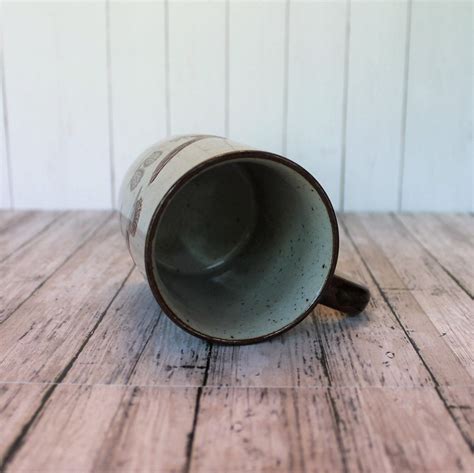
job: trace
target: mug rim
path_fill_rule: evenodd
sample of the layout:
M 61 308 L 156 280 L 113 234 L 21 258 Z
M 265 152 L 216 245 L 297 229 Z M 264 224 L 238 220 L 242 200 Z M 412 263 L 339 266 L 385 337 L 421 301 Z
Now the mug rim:
M 260 150 L 233 150 L 210 158 L 198 164 L 186 172 L 175 181 L 165 194 L 153 212 L 148 228 L 145 240 L 144 256 L 146 276 L 153 295 L 163 311 L 172 321 L 187 332 L 208 342 L 226 345 L 248 345 L 265 341 L 289 330 L 298 324 L 312 312 L 318 303 L 334 274 L 339 252 L 339 234 L 336 214 L 329 198 L 322 186 L 312 174 L 294 161 L 274 153 Z M 160 291 L 154 275 L 152 260 L 153 248 L 153 238 L 162 215 L 169 202 L 184 185 L 191 179 L 208 168 L 218 164 L 237 159 L 253 159 L 263 158 L 286 166 L 298 173 L 314 188 L 320 197 L 327 211 L 331 225 L 332 237 L 332 256 L 329 270 L 317 297 L 305 311 L 285 326 L 272 332 L 256 337 L 245 339 L 225 339 L 200 332 L 184 322 L 171 308 L 166 302 Z

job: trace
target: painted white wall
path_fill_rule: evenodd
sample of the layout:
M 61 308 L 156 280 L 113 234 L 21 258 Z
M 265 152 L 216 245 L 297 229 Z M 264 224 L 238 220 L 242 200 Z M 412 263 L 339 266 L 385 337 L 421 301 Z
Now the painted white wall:
M 471 211 L 473 203 L 473 2 L 469 0 L 209 0 L 172 0 L 164 1 L 26 2 L 3 1 L 0 20 L 1 39 L 0 58 L 0 208 L 106 208 L 115 206 L 121 178 L 137 154 L 152 143 L 170 134 L 203 132 L 224 135 L 241 142 L 284 154 L 305 166 L 323 183 L 337 210 Z

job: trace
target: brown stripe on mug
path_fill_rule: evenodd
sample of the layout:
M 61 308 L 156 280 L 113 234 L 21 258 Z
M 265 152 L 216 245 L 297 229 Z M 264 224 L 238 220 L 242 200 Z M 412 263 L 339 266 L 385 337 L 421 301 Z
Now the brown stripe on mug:
M 208 138 L 214 137 L 214 135 L 201 135 L 194 138 L 180 145 L 169 152 L 158 164 L 151 176 L 148 185 L 149 185 L 153 182 L 164 167 L 169 161 L 181 151 L 188 146 L 198 141 Z

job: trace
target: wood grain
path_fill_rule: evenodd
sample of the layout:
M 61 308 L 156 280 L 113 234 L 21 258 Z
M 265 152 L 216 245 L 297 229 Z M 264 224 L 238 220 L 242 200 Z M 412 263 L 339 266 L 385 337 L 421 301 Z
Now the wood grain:
M 467 386 L 439 386 L 437 389 L 443 399 L 445 399 L 449 401 L 448 407 L 451 415 L 460 429 L 466 439 L 470 442 L 471 452 L 474 452 L 474 408 L 473 404 L 474 396 L 474 387 L 472 383 Z
M 344 445 L 354 444 L 354 451 L 349 447 L 348 460 L 349 470 L 360 471 L 429 471 L 470 471 L 473 466 L 469 448 L 463 441 L 460 433 L 446 411 L 436 391 L 430 388 L 401 390 L 379 389 L 364 390 L 354 389 L 340 391 L 340 395 L 335 395 L 336 407 L 341 416 L 342 441 Z M 389 464 L 391 468 L 370 467 L 370 463 L 375 460 L 382 461 Z M 359 424 L 365 424 L 365 429 L 361 429 L 361 435 L 357 434 Z M 352 411 L 352 416 L 346 418 L 347 409 Z M 368 436 L 363 435 L 366 428 Z
M 322 307 L 291 331 L 270 341 L 252 346 L 235 347 L 212 345 L 185 333 L 162 314 L 143 278 L 131 263 L 114 217 L 66 213 L 38 232 L 8 258 L 12 267 L 17 258 L 25 278 L 30 264 L 62 256 L 63 261 L 0 327 L 0 471 L 121 471 L 206 472 L 236 471 L 382 473 L 473 470 L 473 384 L 468 349 L 472 339 L 465 318 L 473 303 L 468 295 L 450 275 L 464 272 L 451 257 L 435 260 L 435 247 L 411 229 L 417 223 L 385 215 L 343 215 L 338 271 L 369 286 L 373 298 L 365 313 L 352 318 Z M 445 252 L 470 224 L 469 216 L 449 216 L 449 233 L 440 237 Z M 59 241 L 71 239 L 93 220 L 98 228 L 75 249 Z M 7 221 L 26 226 L 32 215 L 23 220 L 8 212 L 0 214 L 0 234 Z M 49 234 L 63 219 L 69 221 L 63 230 Z M 449 319 L 450 336 L 440 331 Z
M 47 215 L 43 227 L 44 231 L 37 234 L 34 240 L 26 240 L 19 250 L 2 261 L 0 277 L 0 324 L 4 321 L 34 293 L 71 255 L 111 216 L 110 212 L 102 212 L 88 211 L 77 213 L 67 213 L 50 222 Z M 18 234 L 27 229 L 13 225 L 7 229 L 5 236 L 7 241 L 18 238 Z
M 206 343 L 188 334 L 176 326 L 162 313 L 142 275 L 135 269 L 116 298 L 108 309 L 102 322 L 78 357 L 65 379 L 66 383 L 152 385 L 188 386 L 201 384 L 205 370 L 208 351 Z
M 331 414 L 332 406 L 325 390 L 264 388 L 260 389 L 216 388 L 206 388 L 202 396 L 198 421 L 196 430 L 190 472 L 217 472 L 226 464 L 229 471 L 247 471 L 298 472 L 313 468 L 317 465 L 320 472 L 342 471 L 342 458 L 338 449 L 338 443 Z M 217 418 L 221 420 L 217 423 L 213 422 Z
M 429 372 L 440 396 L 452 416 L 458 420 L 458 412 L 448 406 L 460 404 L 453 390 L 443 389 L 444 386 L 473 386 L 473 365 L 471 361 L 473 339 L 469 322 L 469 314 L 472 309 L 472 303 L 467 300 L 468 296 L 410 236 L 393 217 L 383 216 L 362 216 L 348 215 L 343 218 L 351 236 L 369 269 L 398 320 Z M 463 421 L 457 424 L 468 444 L 474 445 L 473 428 Z
M 22 430 L 31 423 L 41 403 L 43 397 L 50 387 L 45 384 L 30 384 L 12 383 L 6 384 L 0 382 L 0 424 L 2 427 L 0 430 L 0 467 L 4 465 L 5 457 L 10 448 L 14 445 Z
M 114 219 L 109 221 L 51 277 L 5 321 L 0 326 L 0 381 L 43 382 L 55 382 L 60 375 L 91 335 L 132 268 L 131 260 L 126 253 L 122 236 L 118 232 L 118 222 Z
M 20 248 L 39 233 L 45 231 L 56 219 L 60 217 L 60 212 L 20 211 L 11 212 L 11 216 L 4 215 L 0 217 L 0 262 Z
M 400 214 L 396 217 L 404 224 L 407 229 L 449 274 L 470 296 L 474 297 L 474 245 L 474 219 L 471 215 L 441 214 Z
M 191 468 L 193 472 L 219 471 L 223 464 L 228 465 L 228 471 L 322 471 L 373 472 L 426 471 L 468 471 L 472 466 L 472 457 L 434 389 L 340 388 L 306 389 L 270 389 L 206 388 L 203 393 L 195 436 Z M 223 420 L 216 424 L 215 418 Z M 328 413 L 337 413 L 334 417 Z
M 109 221 L 49 279 L 6 320 L 0 326 L 0 382 L 19 383 L 31 382 L 52 383 L 52 385 L 42 384 L 45 389 L 39 391 L 37 397 L 27 388 L 22 389 L 20 400 L 26 395 L 26 400 L 20 403 L 15 417 L 23 418 L 30 414 L 37 415 L 43 408 L 44 403 L 54 390 L 57 382 L 62 381 L 75 360 L 101 321 L 104 314 L 130 272 L 132 265 L 125 251 L 125 246 L 118 231 L 118 223 L 114 219 Z M 15 422 L 9 429 L 8 442 L 2 443 L 0 457 L 8 456 L 15 447 L 15 439 L 23 437 L 23 426 Z
M 362 216 L 348 215 L 344 219 L 355 242 L 380 287 L 385 293 L 389 289 L 410 290 L 410 294 L 427 316 L 426 321 L 434 325 L 438 332 L 458 358 L 463 366 L 473 375 L 474 371 L 473 329 L 470 320 L 472 308 L 472 300 L 459 286 L 406 230 L 393 216 L 379 216 L 370 215 Z M 410 323 L 419 324 L 420 320 L 410 315 L 407 319 Z M 416 338 L 416 330 L 412 336 Z
M 28 448 L 22 449 L 8 467 L 8 471 L 28 471 L 35 470 L 62 471 L 69 470 L 72 464 L 77 471 L 154 471 L 175 472 L 182 471 L 187 440 L 193 417 L 195 389 L 155 389 L 151 388 L 98 386 L 65 386 L 57 388 L 46 404 L 47 414 L 39 418 L 29 433 L 27 439 Z

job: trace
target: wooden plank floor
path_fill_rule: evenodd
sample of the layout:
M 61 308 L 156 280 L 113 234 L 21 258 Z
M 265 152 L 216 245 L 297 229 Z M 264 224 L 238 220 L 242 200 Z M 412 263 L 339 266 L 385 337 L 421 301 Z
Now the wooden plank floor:
M 279 472 L 330 472 L 473 471 L 474 326 L 473 322 L 474 264 L 474 218 L 470 215 L 432 215 L 347 214 L 340 217 L 341 246 L 338 271 L 367 284 L 373 297 L 364 314 L 351 318 L 321 307 L 294 329 L 269 342 L 240 348 L 212 345 L 184 333 L 162 314 L 126 251 L 115 215 L 105 212 L 4 212 L 0 212 L 0 472 L 38 471 Z

